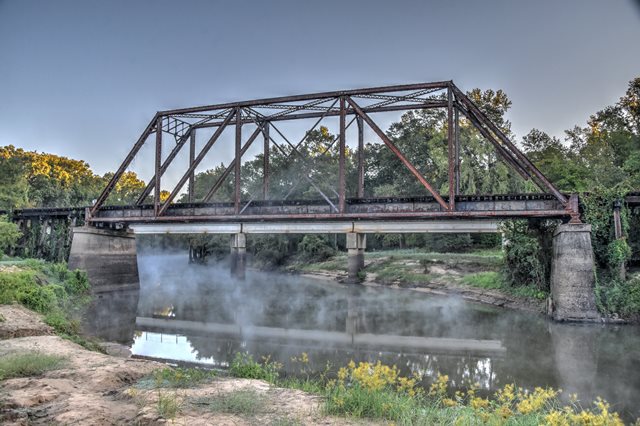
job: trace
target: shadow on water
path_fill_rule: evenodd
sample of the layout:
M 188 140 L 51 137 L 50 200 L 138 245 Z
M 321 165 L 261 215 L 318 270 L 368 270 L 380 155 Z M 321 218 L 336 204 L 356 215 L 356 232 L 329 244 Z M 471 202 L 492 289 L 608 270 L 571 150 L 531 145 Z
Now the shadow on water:
M 226 367 L 238 351 L 249 352 L 257 359 L 268 357 L 283 364 L 284 374 L 298 374 L 302 366 L 291 358 L 307 352 L 310 362 L 304 366 L 307 372 L 321 372 L 327 365 L 342 366 L 350 361 L 377 361 L 397 365 L 405 374 L 417 373 L 425 376 L 425 386 L 438 372 L 448 375 L 454 386 L 462 388 L 476 382 L 487 392 L 511 382 L 523 387 L 550 386 L 563 389 L 565 394 L 576 393 L 586 402 L 601 396 L 629 420 L 640 416 L 640 329 L 632 326 L 577 325 L 552 323 L 541 316 L 469 303 L 454 297 L 440 297 L 411 291 L 348 286 L 289 275 L 249 272 L 244 282 L 232 282 L 227 269 L 214 266 L 189 265 L 187 255 L 139 256 L 140 292 L 100 295 L 89 318 L 88 329 L 101 338 L 131 345 L 133 354 Z

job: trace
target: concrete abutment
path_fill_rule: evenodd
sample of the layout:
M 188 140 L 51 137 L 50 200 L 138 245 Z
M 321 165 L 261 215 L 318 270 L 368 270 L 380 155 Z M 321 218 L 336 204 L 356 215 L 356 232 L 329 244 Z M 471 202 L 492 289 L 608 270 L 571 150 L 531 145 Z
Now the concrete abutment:
M 553 239 L 553 252 L 551 270 L 552 318 L 557 321 L 597 321 L 600 317 L 596 306 L 594 289 L 595 283 L 595 273 L 594 256 L 591 241 L 591 225 L 585 224 L 561 224 L 556 229 Z
M 139 280 L 137 260 L 136 241 L 133 233 L 122 230 L 101 229 L 90 227 L 74 227 L 72 231 L 72 241 L 68 264 L 69 269 L 80 269 L 86 271 L 93 292 L 134 289 L 139 288 Z

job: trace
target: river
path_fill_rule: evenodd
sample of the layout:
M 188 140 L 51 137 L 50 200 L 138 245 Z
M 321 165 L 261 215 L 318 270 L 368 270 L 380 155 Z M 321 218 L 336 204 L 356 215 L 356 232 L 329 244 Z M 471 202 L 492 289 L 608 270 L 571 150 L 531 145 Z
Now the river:
M 100 294 L 88 318 L 87 329 L 100 338 L 128 345 L 134 355 L 201 363 L 223 368 L 228 366 L 236 352 L 249 352 L 256 359 L 267 357 L 282 364 L 284 374 L 316 373 L 323 371 L 327 365 L 342 366 L 351 361 L 377 361 L 396 366 L 406 374 L 415 373 L 423 376 L 426 387 L 437 373 L 448 375 L 453 386 L 463 389 L 473 382 L 486 392 L 511 383 L 528 388 L 550 386 L 561 389 L 564 395 L 576 393 L 582 401 L 591 401 L 601 395 L 628 421 L 640 417 L 640 326 L 590 324 L 586 325 L 553 323 L 541 315 L 498 308 L 465 301 L 457 297 L 443 297 L 409 290 L 347 286 L 328 281 L 283 274 L 248 271 L 245 282 L 235 282 L 230 279 L 228 270 L 214 266 L 189 265 L 186 255 L 139 255 L 140 291 Z M 291 359 L 308 353 L 308 364 Z

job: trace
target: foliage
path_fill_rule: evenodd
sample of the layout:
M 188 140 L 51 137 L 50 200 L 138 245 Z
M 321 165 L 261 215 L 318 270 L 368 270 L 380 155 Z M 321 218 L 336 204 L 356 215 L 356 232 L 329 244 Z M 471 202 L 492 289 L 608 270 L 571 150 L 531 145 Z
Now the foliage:
M 0 380 L 19 377 L 39 376 L 48 371 L 63 368 L 66 362 L 66 358 L 55 355 L 50 355 L 37 352 L 31 352 L 27 353 L 19 353 L 3 356 L 0 360 Z
M 44 321 L 63 337 L 67 337 L 92 349 L 97 349 L 92 342 L 79 337 L 80 327 L 79 320 L 84 309 L 90 300 L 88 279 L 85 273 L 79 270 L 69 271 L 65 264 L 55 264 L 34 260 L 29 260 L 19 264 L 16 271 L 0 271 L 0 304 L 6 304 L 17 302 L 32 310 L 44 314 Z
M 4 253 L 5 254 L 14 247 L 18 240 L 22 235 L 17 225 L 8 221 L 6 216 L 0 216 L 0 259 L 2 259 Z
M 634 277 L 626 281 L 618 279 L 612 279 L 603 285 L 598 284 L 596 288 L 596 299 L 599 309 L 604 313 L 620 315 L 626 317 L 631 317 L 640 318 L 640 277 Z
M 270 382 L 274 382 L 278 377 L 278 371 L 281 367 L 279 363 L 273 362 L 268 358 L 263 359 L 262 363 L 255 361 L 250 353 L 245 353 L 237 352 L 230 366 L 230 371 L 233 376 L 241 378 L 246 378 L 264 380 Z
M 581 197 L 584 213 L 584 220 L 591 225 L 592 243 L 597 264 L 602 268 L 611 269 L 616 267 L 630 257 L 630 251 L 625 240 L 615 241 L 613 217 L 613 206 L 615 201 L 623 199 L 626 194 L 627 190 L 621 186 L 617 186 L 612 188 L 599 187 L 592 193 L 583 194 Z M 629 228 L 628 221 L 628 209 L 623 206 L 621 208 L 621 218 L 623 235 L 627 233 Z
M 326 237 L 314 234 L 306 234 L 298 245 L 298 249 L 306 260 L 315 261 L 322 261 L 327 259 L 335 253 L 331 246 L 330 246 Z
M 532 223 L 521 220 L 502 221 L 500 228 L 505 239 L 504 250 L 504 262 L 503 273 L 505 281 L 511 287 L 531 287 L 543 292 L 549 292 L 550 256 L 550 241 L 545 243 L 544 238 L 549 239 L 555 224 L 551 222 L 540 223 L 534 227 Z

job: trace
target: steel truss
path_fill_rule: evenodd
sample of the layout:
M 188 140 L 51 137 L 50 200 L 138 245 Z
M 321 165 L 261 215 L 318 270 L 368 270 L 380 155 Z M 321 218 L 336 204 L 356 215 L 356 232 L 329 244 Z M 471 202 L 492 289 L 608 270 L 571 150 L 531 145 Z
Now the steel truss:
M 364 155 L 363 130 L 365 122 L 425 188 L 439 205 L 442 216 L 456 216 L 456 198 L 460 191 L 460 160 L 459 117 L 461 113 L 493 145 L 499 157 L 526 180 L 531 179 L 543 192 L 552 194 L 565 209 L 573 222 L 580 222 L 576 198 L 563 195 L 509 139 L 452 81 L 444 81 L 299 95 L 179 109 L 158 112 L 149 123 L 90 210 L 90 216 L 96 215 L 134 158 L 150 137 L 155 133 L 155 174 L 136 201 L 136 206 L 141 206 L 152 192 L 154 217 L 160 221 L 185 184 L 189 182 L 188 201 L 193 204 L 194 172 L 227 127 L 235 126 L 235 154 L 233 160 L 201 201 L 208 203 L 232 172 L 234 176 L 234 211 L 239 217 L 254 200 L 257 194 L 242 206 L 240 169 L 242 157 L 256 139 L 262 134 L 264 158 L 262 200 L 268 199 L 270 166 L 269 152 L 272 146 L 286 156 L 300 158 L 303 162 L 308 161 L 298 149 L 304 142 L 309 132 L 297 143 L 291 142 L 277 127 L 276 122 L 303 119 L 317 119 L 311 130 L 315 129 L 325 117 L 339 117 L 340 130 L 332 145 L 339 143 L 339 173 L 337 190 L 332 190 L 333 197 L 324 193 L 308 174 L 302 176 L 320 195 L 337 215 L 345 214 L 346 194 L 345 149 L 347 128 L 356 122 L 358 129 L 357 167 L 358 171 L 357 199 L 364 197 Z M 448 193 L 443 196 L 436 190 L 375 122 L 369 114 L 381 112 L 429 109 L 446 109 L 448 129 Z M 189 165 L 165 201 L 160 200 L 161 179 L 166 170 L 185 145 L 189 145 Z M 197 154 L 195 147 L 195 137 L 198 129 L 215 128 L 214 132 Z M 176 139 L 166 159 L 162 162 L 163 137 L 166 133 Z M 243 143 L 242 126 L 252 124 L 258 126 Z M 274 131 L 286 142 L 286 149 L 273 139 Z

